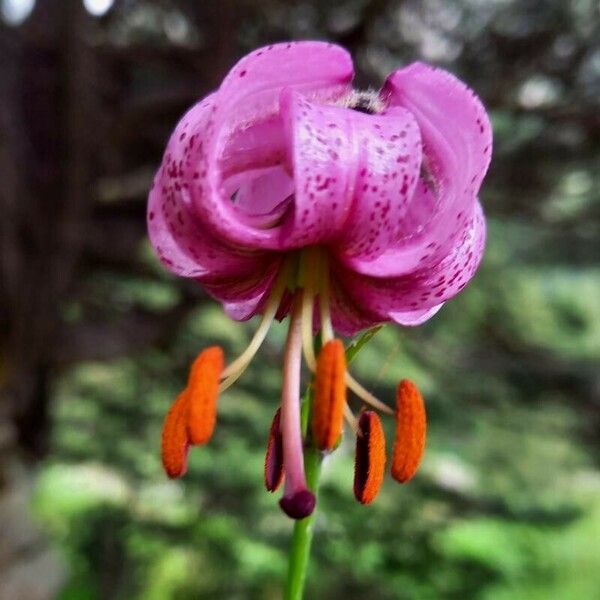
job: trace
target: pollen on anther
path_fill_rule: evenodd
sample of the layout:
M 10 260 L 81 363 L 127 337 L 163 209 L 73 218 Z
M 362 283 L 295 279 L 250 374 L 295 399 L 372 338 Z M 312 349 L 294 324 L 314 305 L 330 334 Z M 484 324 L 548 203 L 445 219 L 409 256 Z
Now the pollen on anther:
M 402 380 L 398 386 L 396 402 L 396 432 L 393 452 L 392 467 L 392 476 L 398 481 L 402 483 L 408 482 L 415 474 L 421 461 L 424 452 L 426 437 L 426 416 L 424 402 L 421 394 L 415 384 L 408 380 Z
M 217 403 L 219 382 L 224 364 L 224 358 L 222 349 L 216 345 L 205 349 L 198 356 L 191 367 L 187 390 L 189 398 L 188 429 L 190 444 L 199 445 L 206 443 L 212 436 L 216 422 Z
M 161 456 L 163 466 L 169 478 L 177 478 L 183 476 L 187 469 L 187 464 L 189 445 L 189 441 L 187 429 L 188 401 L 187 390 L 183 390 L 177 398 L 171 407 L 165 418 L 162 432 L 161 447 Z
M 344 408 L 346 403 L 346 362 L 344 346 L 341 340 L 334 339 L 327 342 L 322 348 L 317 361 L 314 389 L 314 400 L 312 410 L 312 433 L 315 444 L 320 450 L 332 450 L 337 444 L 342 432 Z
M 385 439 L 381 421 L 377 413 L 367 410 L 362 413 L 359 419 L 356 443 L 354 485 L 354 494 L 357 500 L 363 504 L 369 504 L 375 499 L 381 487 L 384 476 L 386 457 Z
M 264 474 L 265 487 L 270 492 L 276 491 L 282 482 L 284 474 L 283 461 L 283 442 L 280 424 L 280 417 L 281 409 L 278 409 L 274 416 L 269 435 L 265 459 Z

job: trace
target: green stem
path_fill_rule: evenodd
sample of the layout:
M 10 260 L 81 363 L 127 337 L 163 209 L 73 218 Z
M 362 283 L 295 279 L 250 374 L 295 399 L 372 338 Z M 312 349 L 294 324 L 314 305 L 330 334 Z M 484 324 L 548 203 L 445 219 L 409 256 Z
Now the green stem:
M 315 511 L 309 516 L 295 522 L 291 544 L 284 600 L 302 600 L 304 587 L 309 559 L 314 525 Z M 317 496 L 319 478 L 321 469 L 322 457 L 321 452 L 315 448 L 310 447 L 305 450 L 304 462 L 307 484 L 310 490 Z

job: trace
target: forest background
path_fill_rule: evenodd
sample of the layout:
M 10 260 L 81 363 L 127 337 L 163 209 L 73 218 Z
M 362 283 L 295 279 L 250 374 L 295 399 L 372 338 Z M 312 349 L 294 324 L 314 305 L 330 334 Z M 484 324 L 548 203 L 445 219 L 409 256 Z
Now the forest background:
M 494 161 L 481 195 L 489 225 L 487 254 L 473 283 L 426 325 L 411 330 L 387 326 L 356 359 L 356 373 L 380 398 L 391 399 L 398 379 L 409 376 L 423 388 L 429 412 L 429 442 L 422 470 L 411 484 L 400 487 L 388 479 L 376 503 L 365 509 L 352 498 L 352 443 L 348 439 L 325 466 L 307 598 L 395 600 L 595 600 L 600 584 L 600 7 L 593 0 L 338 0 L 208 0 L 197 2 L 166 0 L 0 0 L 0 454 L 0 600 L 188 600 L 200 598 L 280 599 L 291 526 L 261 483 L 266 435 L 278 398 L 282 327 L 275 328 L 249 372 L 221 401 L 218 430 L 210 446 L 193 453 L 187 478 L 168 482 L 159 463 L 160 428 L 167 407 L 182 385 L 190 359 L 206 344 L 220 343 L 232 357 L 245 346 L 255 325 L 230 323 L 195 283 L 173 277 L 157 264 L 145 235 L 146 194 L 170 132 L 185 109 L 216 86 L 238 58 L 257 46 L 290 39 L 326 39 L 348 47 L 356 60 L 358 87 L 378 86 L 389 71 L 418 59 L 452 70 L 479 93 L 491 113 L 495 138 Z

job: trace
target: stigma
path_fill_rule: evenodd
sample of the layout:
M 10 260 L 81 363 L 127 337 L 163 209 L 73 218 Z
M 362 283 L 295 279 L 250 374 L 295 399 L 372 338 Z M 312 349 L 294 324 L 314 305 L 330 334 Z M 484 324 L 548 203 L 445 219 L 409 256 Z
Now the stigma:
M 330 267 L 325 248 L 311 247 L 285 257 L 262 311 L 262 318 L 247 348 L 225 367 L 223 350 L 216 346 L 204 349 L 193 362 L 185 389 L 179 394 L 165 418 L 162 437 L 162 462 L 168 477 L 177 478 L 185 475 L 190 446 L 206 444 L 212 437 L 216 425 L 218 397 L 241 377 L 264 341 L 275 317 L 281 313 L 284 297 L 289 304 L 289 325 L 283 356 L 281 398 L 269 431 L 264 469 L 264 481 L 267 491 L 274 493 L 284 484 L 279 506 L 291 519 L 304 519 L 313 512 L 316 502 L 315 491 L 308 488 L 304 466 L 304 449 L 308 446 L 326 455 L 336 450 L 342 439 L 345 420 L 356 439 L 354 494 L 359 503 L 368 504 L 375 499 L 383 483 L 386 461 L 386 443 L 379 412 L 396 417 L 396 432 L 392 462 L 392 477 L 403 483 L 413 478 L 422 457 L 425 443 L 426 423 L 423 400 L 416 386 L 405 379 L 399 384 L 395 409 L 380 401 L 353 378 L 349 371 L 345 347 L 341 339 L 335 337 L 330 308 Z M 303 363 L 307 366 L 313 380 L 303 401 L 301 388 Z M 349 390 L 361 401 L 363 408 L 357 418 L 347 402 Z M 302 401 L 307 402 L 308 422 L 302 423 Z

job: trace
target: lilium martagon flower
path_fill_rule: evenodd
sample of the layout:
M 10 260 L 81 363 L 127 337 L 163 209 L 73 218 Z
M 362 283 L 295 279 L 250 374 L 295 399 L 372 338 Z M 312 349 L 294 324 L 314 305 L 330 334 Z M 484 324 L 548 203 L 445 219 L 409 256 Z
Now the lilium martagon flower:
M 422 395 L 411 381 L 400 381 L 394 409 L 376 398 L 348 373 L 343 337 L 389 322 L 411 327 L 423 323 L 468 284 L 481 261 L 485 238 L 485 221 L 477 195 L 490 161 L 492 137 L 488 115 L 476 95 L 452 74 L 419 62 L 392 72 L 379 92 L 354 91 L 352 59 L 344 49 L 321 41 L 275 44 L 252 52 L 235 65 L 217 90 L 193 106 L 182 118 L 171 137 L 150 191 L 147 216 L 150 240 L 161 262 L 176 275 L 194 279 L 239 322 L 260 314 L 260 323 L 246 351 L 226 365 L 221 347 L 205 348 L 192 365 L 188 383 L 167 414 L 162 435 L 162 463 L 170 478 L 185 474 L 189 446 L 207 443 L 214 430 L 218 397 L 242 375 L 264 340 L 274 319 L 290 318 L 283 359 L 281 398 L 268 439 L 264 478 L 267 490 L 274 491 L 285 482 L 280 507 L 297 520 L 312 514 L 316 499 L 306 482 L 303 452 L 307 444 L 329 453 L 338 445 L 345 418 L 356 436 L 355 497 L 365 505 L 375 499 L 383 480 L 387 452 L 379 413 L 395 415 L 396 429 L 391 472 L 400 483 L 413 477 L 423 454 L 426 424 Z M 311 388 L 310 427 L 303 429 L 301 419 L 301 367 L 303 359 L 314 376 Z M 368 408 L 356 416 L 346 402 L 348 389 Z

